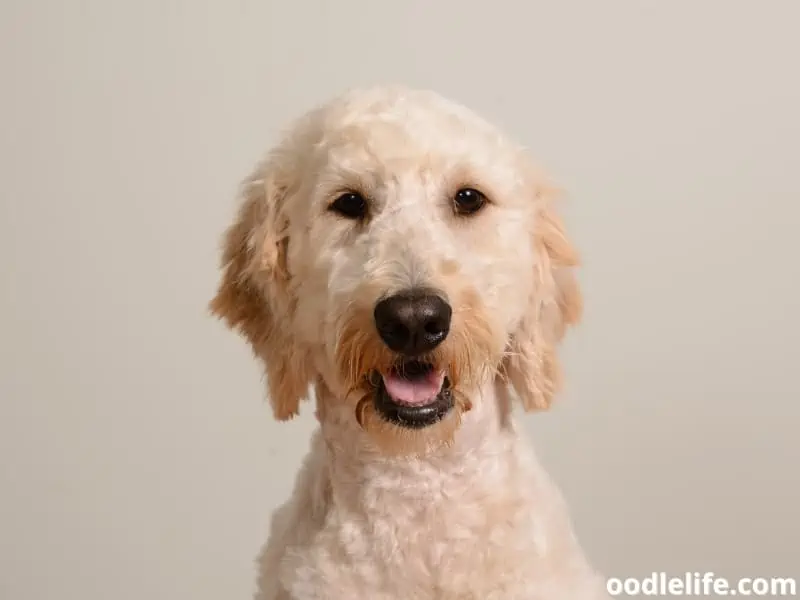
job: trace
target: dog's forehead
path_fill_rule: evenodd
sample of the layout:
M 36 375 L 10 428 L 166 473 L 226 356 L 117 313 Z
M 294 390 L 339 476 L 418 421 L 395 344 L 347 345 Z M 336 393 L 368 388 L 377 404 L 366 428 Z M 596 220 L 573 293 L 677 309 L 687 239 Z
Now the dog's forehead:
M 498 162 L 503 158 L 498 145 L 490 138 L 478 135 L 465 128 L 460 129 L 448 127 L 434 120 L 429 123 L 425 121 L 403 120 L 370 119 L 329 131 L 324 142 L 319 148 L 322 165 L 356 171 L 361 168 L 380 170 L 390 173 L 401 173 L 409 170 L 442 171 L 458 165 L 488 168 L 487 162 Z
M 498 129 L 469 112 L 444 105 L 415 102 L 398 103 L 373 107 L 357 107 L 342 115 L 338 112 L 326 121 L 323 141 L 319 148 L 331 158 L 339 157 L 345 153 L 352 157 L 401 165 L 405 162 L 419 163 L 423 159 L 442 162 L 470 158 L 475 161 L 483 153 L 497 155 L 511 148 Z
M 356 186 L 381 187 L 389 183 L 436 181 L 440 183 L 482 183 L 491 188 L 516 185 L 521 175 L 521 148 L 509 139 L 495 126 L 470 110 L 434 94 L 401 91 L 390 95 L 362 93 L 336 101 L 324 107 L 317 115 L 315 141 L 310 149 L 312 169 L 335 188 L 351 184 Z

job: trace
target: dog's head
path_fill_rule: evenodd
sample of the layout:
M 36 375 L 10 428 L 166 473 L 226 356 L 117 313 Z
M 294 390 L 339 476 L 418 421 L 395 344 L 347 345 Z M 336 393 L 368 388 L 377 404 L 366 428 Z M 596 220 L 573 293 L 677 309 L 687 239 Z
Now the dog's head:
M 482 387 L 500 376 L 511 384 L 526 409 L 546 408 L 559 388 L 560 372 L 556 351 L 566 326 L 576 322 L 581 312 L 580 293 L 572 271 L 578 260 L 554 207 L 555 195 L 523 150 L 472 112 L 433 93 L 396 88 L 377 88 L 346 93 L 299 119 L 244 184 L 243 202 L 224 243 L 222 280 L 211 310 L 245 336 L 266 366 L 269 396 L 277 419 L 295 416 L 312 383 L 321 384 L 381 446 L 415 449 L 450 438 Z

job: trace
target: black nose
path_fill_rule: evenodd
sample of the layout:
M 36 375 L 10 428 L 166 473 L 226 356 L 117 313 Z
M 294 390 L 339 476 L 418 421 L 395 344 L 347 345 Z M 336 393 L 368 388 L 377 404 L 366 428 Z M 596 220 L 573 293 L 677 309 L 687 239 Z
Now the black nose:
M 432 350 L 448 336 L 452 312 L 450 305 L 437 295 L 426 292 L 414 291 L 406 291 L 383 299 L 376 306 L 374 312 L 375 324 L 382 339 L 391 350 L 406 355 L 417 355 Z

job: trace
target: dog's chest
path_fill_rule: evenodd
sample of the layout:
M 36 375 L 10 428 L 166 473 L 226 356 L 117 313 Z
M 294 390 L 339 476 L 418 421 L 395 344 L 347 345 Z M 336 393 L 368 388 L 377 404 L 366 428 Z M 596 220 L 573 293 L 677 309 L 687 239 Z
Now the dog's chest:
M 284 585 L 297 600 L 354 598 L 353 591 L 358 590 L 360 598 L 375 600 L 496 600 L 532 599 L 528 582 L 542 566 L 542 557 L 546 549 L 545 531 L 537 527 L 523 499 L 505 496 L 500 500 L 487 494 L 474 493 L 457 497 L 442 496 L 427 504 L 413 506 L 398 504 L 363 516 L 332 507 L 325 525 L 309 547 L 289 549 L 282 575 Z

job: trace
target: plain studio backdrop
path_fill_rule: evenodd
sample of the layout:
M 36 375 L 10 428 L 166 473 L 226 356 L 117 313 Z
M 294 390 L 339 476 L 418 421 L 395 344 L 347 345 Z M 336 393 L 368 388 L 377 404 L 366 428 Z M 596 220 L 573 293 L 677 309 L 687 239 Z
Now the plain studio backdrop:
M 267 535 L 270 512 L 288 496 L 314 424 L 310 405 L 289 425 L 271 421 L 260 370 L 245 343 L 207 315 L 206 305 L 216 287 L 219 239 L 233 214 L 238 184 L 291 118 L 350 86 L 390 81 L 435 89 L 483 113 L 529 147 L 568 193 L 567 222 L 584 258 L 585 319 L 564 347 L 567 386 L 552 412 L 523 417 L 526 429 L 572 507 L 576 528 L 594 562 L 610 577 L 709 571 L 728 577 L 796 575 L 800 556 L 800 468 L 798 362 L 800 287 L 800 4 L 790 0 L 548 2 L 410 1 L 49 1 L 4 0 L 0 6 L 0 594 L 1 600 L 249 599 L 254 587 L 254 557 Z

